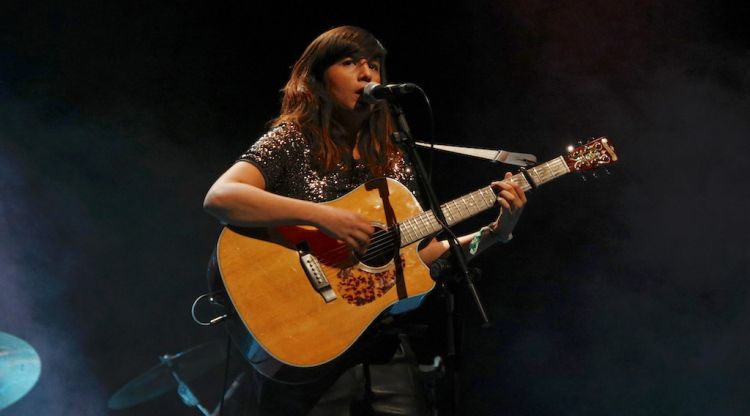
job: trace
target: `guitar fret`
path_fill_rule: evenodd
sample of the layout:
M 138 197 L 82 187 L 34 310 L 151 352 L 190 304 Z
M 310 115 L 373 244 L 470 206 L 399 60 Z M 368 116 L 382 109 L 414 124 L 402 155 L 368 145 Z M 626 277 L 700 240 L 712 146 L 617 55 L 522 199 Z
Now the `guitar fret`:
M 547 182 L 555 178 L 555 174 L 552 168 L 553 167 L 553 163 L 549 162 L 547 163 L 545 163 L 545 168 L 547 171 L 547 177 L 545 182 Z
M 453 201 L 451 201 L 445 204 L 447 208 L 451 214 L 452 219 L 453 217 L 452 223 L 456 223 L 460 221 L 456 212 L 455 211 L 455 205 Z
M 528 172 L 529 172 L 531 178 L 535 183 L 537 186 L 541 184 L 542 183 L 539 177 L 539 173 L 538 168 L 534 168 L 527 171 Z
M 478 205 L 475 199 L 475 193 L 473 192 L 468 196 L 470 197 L 472 210 L 472 215 L 477 212 L 478 208 Z
M 491 188 L 484 188 L 486 189 L 482 189 L 482 198 L 484 201 L 484 203 L 487 207 L 488 208 L 494 205 L 495 205 L 495 192 L 491 190 L 493 189 Z M 488 196 L 488 190 L 490 191 Z
M 412 219 L 412 221 L 410 223 L 409 233 L 410 241 L 415 241 L 417 238 L 417 234 L 415 226 L 416 222 L 415 219 Z
M 549 181 L 549 161 L 538 166 L 536 170 L 538 174 L 539 179 L 537 185 L 541 185 Z
M 411 220 L 410 218 L 407 236 L 409 236 L 412 241 L 416 239 L 415 222 L 414 218 L 412 218 Z
M 415 227 L 415 238 L 418 238 L 421 233 L 421 218 L 423 214 L 420 214 L 420 215 L 414 218 L 415 219 L 414 223 Z
M 444 204 L 440 207 L 443 211 L 445 217 L 448 222 L 449 226 L 456 222 L 454 219 L 453 214 L 449 208 L 449 204 Z
M 469 217 L 469 213 L 468 204 L 466 203 L 465 196 L 463 196 L 459 199 L 461 200 L 460 208 L 464 208 L 463 209 L 462 219 L 465 219 Z
M 526 175 L 520 174 L 518 174 L 513 176 L 514 181 L 522 190 L 527 191 L 531 189 L 532 187 L 531 185 L 525 176 Z
M 429 226 L 429 233 L 427 234 L 432 234 L 436 232 L 442 228 L 440 224 L 432 211 L 430 211 L 430 215 L 427 217 Z
M 535 178 L 536 182 L 540 185 L 544 183 L 545 181 L 543 169 L 543 163 L 535 168 L 536 177 Z
M 555 159 L 560 166 L 560 172 L 559 176 L 566 175 L 564 174 L 570 173 L 570 169 L 564 158 L 565 157 L 560 156 L 559 157 Z
M 431 230 L 430 223 L 429 218 L 430 220 L 430 215 L 426 215 L 422 214 L 424 215 L 420 215 L 420 221 L 422 233 L 421 237 L 423 237 L 429 235 Z
M 409 222 L 410 224 L 411 219 L 407 219 L 401 223 L 400 230 L 400 231 L 402 238 L 402 245 L 406 243 L 404 242 L 410 240 L 409 236 L 410 230 Z
M 567 166 L 563 157 L 559 157 L 546 163 L 547 168 L 550 172 L 550 177 L 547 181 L 554 179 L 563 175 L 570 172 Z
M 408 244 L 410 241 L 407 234 L 408 234 L 406 224 L 406 220 L 399 225 L 399 231 L 401 239 L 401 245 L 402 247 Z
M 559 164 L 554 160 L 553 160 L 548 163 L 548 165 L 551 173 L 550 177 L 551 176 L 549 180 L 552 180 L 560 176 Z
M 527 172 L 537 187 L 538 186 L 557 178 L 570 172 L 564 157 L 561 156 L 531 169 L 530 168 Z M 527 183 L 521 185 L 524 190 L 532 188 L 526 179 L 522 174 L 519 179 Z
M 489 188 L 485 188 L 481 191 L 482 193 L 482 197 L 484 201 L 487 208 L 491 207 L 495 204 L 496 200 L 496 196 L 494 192 L 491 187 L 487 187 Z
M 494 192 L 491 187 L 489 187 L 482 190 L 482 197 L 485 202 L 485 205 L 489 208 L 493 206 L 496 200 L 496 197 Z
M 549 163 L 552 177 L 551 179 L 553 179 L 559 176 L 560 176 L 560 167 L 558 161 L 554 160 Z
M 481 189 L 476 192 L 478 198 L 482 205 L 480 211 L 482 211 L 485 209 L 489 208 L 489 206 L 487 206 L 487 200 L 485 197 L 484 193 L 484 189 Z

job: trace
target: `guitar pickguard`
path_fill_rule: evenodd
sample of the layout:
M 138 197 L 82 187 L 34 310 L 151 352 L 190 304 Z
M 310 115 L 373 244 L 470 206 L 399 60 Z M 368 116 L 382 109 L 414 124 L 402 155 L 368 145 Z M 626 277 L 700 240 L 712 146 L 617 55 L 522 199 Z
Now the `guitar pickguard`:
M 336 284 L 336 292 L 350 304 L 357 306 L 363 306 L 374 301 L 382 296 L 396 285 L 396 271 L 391 267 L 381 272 L 369 272 L 360 268 L 355 266 L 346 268 L 339 270 L 337 274 L 338 280 Z M 401 256 L 402 266 L 403 268 L 404 261 L 403 256 Z

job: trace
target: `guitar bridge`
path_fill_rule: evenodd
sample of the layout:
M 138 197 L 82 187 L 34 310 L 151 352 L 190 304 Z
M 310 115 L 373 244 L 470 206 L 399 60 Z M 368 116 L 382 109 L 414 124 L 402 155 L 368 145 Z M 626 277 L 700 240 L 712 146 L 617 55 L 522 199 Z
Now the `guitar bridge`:
M 300 256 L 300 263 L 314 289 L 322 296 L 326 303 L 329 303 L 336 299 L 337 297 L 330 284 L 317 258 L 309 252 L 309 248 L 305 242 L 298 244 L 298 252 Z

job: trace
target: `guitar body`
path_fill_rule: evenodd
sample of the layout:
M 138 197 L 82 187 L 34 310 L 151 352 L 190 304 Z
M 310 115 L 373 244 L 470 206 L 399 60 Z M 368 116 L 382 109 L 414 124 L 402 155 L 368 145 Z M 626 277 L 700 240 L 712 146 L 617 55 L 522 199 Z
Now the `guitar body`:
M 385 312 L 399 313 L 417 307 L 424 295 L 434 287 L 429 271 L 418 255 L 416 242 L 400 249 L 401 266 L 390 258 L 377 264 L 357 258 L 344 246 L 311 226 L 286 226 L 263 229 L 224 227 L 217 245 L 216 258 L 221 280 L 237 316 L 229 321 L 230 332 L 246 358 L 263 374 L 279 381 L 293 383 L 313 379 L 325 372 L 345 353 L 379 315 Z M 326 204 L 358 213 L 383 229 L 401 220 L 422 213 L 421 207 L 408 189 L 394 180 L 381 178 L 370 181 L 342 197 Z M 301 248 L 317 258 L 336 297 L 329 301 L 314 287 L 301 264 Z M 368 253 L 378 248 L 374 235 Z

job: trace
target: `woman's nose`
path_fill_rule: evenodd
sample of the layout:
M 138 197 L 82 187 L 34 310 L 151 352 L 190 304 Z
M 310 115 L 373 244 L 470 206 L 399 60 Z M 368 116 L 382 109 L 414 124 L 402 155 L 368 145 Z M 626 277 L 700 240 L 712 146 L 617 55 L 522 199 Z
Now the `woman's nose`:
M 359 64 L 360 70 L 359 69 L 359 74 L 360 80 L 368 81 L 368 82 L 372 80 L 373 72 L 369 65 L 369 63 L 365 61 L 361 61 Z

